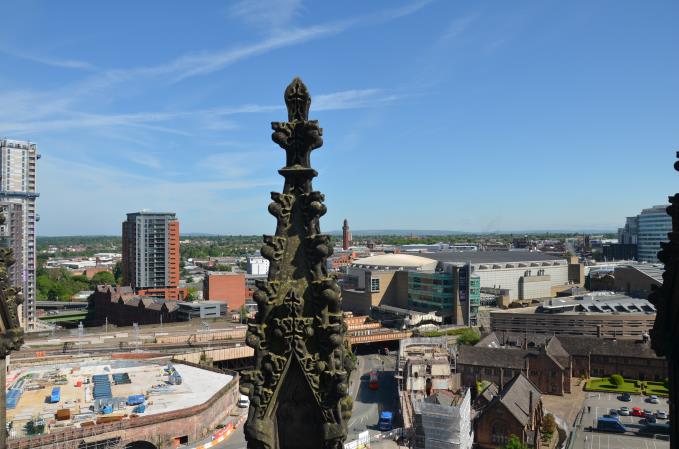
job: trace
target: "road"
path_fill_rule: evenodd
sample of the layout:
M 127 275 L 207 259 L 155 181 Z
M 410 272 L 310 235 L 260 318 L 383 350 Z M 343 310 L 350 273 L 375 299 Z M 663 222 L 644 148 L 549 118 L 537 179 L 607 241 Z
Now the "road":
M 373 434 L 379 433 L 376 428 L 380 410 L 395 411 L 399 409 L 397 402 L 397 386 L 394 378 L 395 356 L 388 356 L 371 354 L 357 357 L 357 368 L 351 375 L 350 393 L 354 399 L 352 416 L 348 423 L 349 431 L 347 442 L 355 439 L 359 433 L 368 429 Z M 242 425 L 226 441 L 213 447 L 217 449 L 242 449 L 246 447 Z M 373 370 L 378 371 L 380 382 L 378 390 L 374 391 L 368 388 L 367 374 Z M 394 442 L 386 441 L 377 445 L 381 448 L 397 447 Z M 394 424 L 398 425 L 399 420 Z

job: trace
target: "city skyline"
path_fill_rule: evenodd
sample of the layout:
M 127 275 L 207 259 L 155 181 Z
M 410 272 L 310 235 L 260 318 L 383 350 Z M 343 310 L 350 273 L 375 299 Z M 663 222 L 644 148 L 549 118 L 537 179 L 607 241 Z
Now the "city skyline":
M 0 12 L 13 23 L 33 23 L 32 33 L 16 33 L 12 26 L 0 30 L 0 61 L 12 69 L 1 74 L 0 136 L 37 142 L 43 156 L 38 167 L 39 213 L 38 235 L 118 235 L 120 217 L 133 210 L 174 210 L 187 233 L 252 235 L 271 231 L 276 223 L 262 206 L 283 181 L 273 172 L 284 165 L 284 155 L 270 139 L 269 122 L 285 119 L 281 88 L 298 74 L 308 83 L 313 98 L 310 116 L 323 124 L 325 145 L 311 157 L 321 176 L 315 187 L 325 193 L 330 212 L 321 220 L 324 231 L 337 231 L 346 217 L 356 231 L 388 228 L 474 232 L 589 229 L 613 232 L 642 209 L 666 202 L 666 193 L 676 190 L 671 166 L 678 139 L 679 62 L 670 56 L 679 50 L 679 31 L 672 25 L 679 6 L 670 1 L 645 5 L 629 2 L 569 5 L 461 5 L 439 1 L 354 3 L 335 9 L 292 0 L 274 10 L 270 2 L 207 3 L 199 10 L 184 4 L 164 10 L 137 4 L 134 16 L 116 5 L 29 3 L 1 5 Z

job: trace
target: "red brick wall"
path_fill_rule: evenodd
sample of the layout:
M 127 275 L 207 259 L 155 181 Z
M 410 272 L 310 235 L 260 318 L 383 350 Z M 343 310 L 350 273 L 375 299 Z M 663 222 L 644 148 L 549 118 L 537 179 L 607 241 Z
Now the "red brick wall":
M 155 288 L 139 290 L 135 293 L 141 296 L 148 296 L 170 300 L 184 300 L 188 295 L 188 289 L 175 287 L 171 287 L 169 288 Z
M 203 290 L 204 300 L 227 302 L 229 310 L 236 310 L 243 306 L 248 293 L 246 289 L 245 274 L 230 274 L 211 274 L 205 277 L 203 285 Z
M 526 429 L 512 414 L 503 404 L 496 402 L 493 406 L 488 408 L 482 413 L 477 421 L 475 431 L 475 439 L 478 446 L 483 449 L 488 449 L 501 447 L 505 444 L 497 444 L 503 440 L 493 440 L 493 428 L 497 431 L 504 430 L 502 433 L 507 439 L 511 435 L 516 435 L 521 440 L 525 442 Z M 537 405 L 535 414 L 532 418 L 533 424 L 526 427 L 537 429 L 541 426 L 543 410 L 541 401 Z M 538 434 L 535 449 L 540 449 L 540 438 Z
M 169 269 L 168 270 L 168 287 L 175 287 L 179 285 L 180 275 L 180 236 L 179 221 L 174 220 L 169 223 L 168 230 L 169 260 L 167 261 Z

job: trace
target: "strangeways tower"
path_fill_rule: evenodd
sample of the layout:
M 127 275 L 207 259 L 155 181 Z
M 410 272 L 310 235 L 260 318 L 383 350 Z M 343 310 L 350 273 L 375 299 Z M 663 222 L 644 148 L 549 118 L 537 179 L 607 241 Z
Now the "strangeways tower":
M 241 392 L 249 396 L 251 403 L 245 429 L 249 449 L 341 449 L 347 433 L 347 421 L 351 413 L 351 399 L 348 395 L 348 379 L 353 366 L 350 350 L 345 336 L 346 328 L 340 307 L 340 290 L 335 280 L 327 274 L 326 260 L 333 252 L 329 236 L 320 232 L 319 220 L 326 212 L 323 194 L 312 189 L 312 179 L 319 174 L 310 166 L 310 152 L 322 146 L 322 131 L 317 121 L 308 119 L 311 99 L 306 86 L 296 77 L 285 90 L 284 97 L 288 113 L 288 122 L 272 122 L 273 141 L 286 151 L 286 165 L 278 171 L 284 178 L 283 193 L 273 192 L 268 210 L 277 220 L 276 235 L 265 235 L 261 254 L 270 261 L 268 280 L 257 282 L 257 289 L 253 297 L 259 307 L 255 318 L 248 323 L 246 343 L 255 349 L 256 369 L 242 373 Z

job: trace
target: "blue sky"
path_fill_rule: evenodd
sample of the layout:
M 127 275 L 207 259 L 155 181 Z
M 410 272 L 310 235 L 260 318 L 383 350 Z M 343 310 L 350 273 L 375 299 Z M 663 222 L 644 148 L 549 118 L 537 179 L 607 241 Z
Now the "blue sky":
M 1 2 L 0 7 L 0 136 L 29 139 L 39 144 L 40 235 L 118 234 L 126 212 L 142 209 L 177 211 L 183 231 L 228 234 L 272 233 L 276 222 L 266 211 L 270 191 L 282 189 L 282 179 L 275 171 L 284 164 L 284 153 L 270 139 L 270 122 L 286 119 L 282 91 L 293 76 L 302 76 L 313 96 L 311 114 L 324 128 L 324 146 L 312 154 L 312 165 L 321 173 L 313 186 L 325 193 L 329 211 L 321 223 L 325 231 L 337 230 L 346 216 L 353 229 L 438 229 L 472 231 L 504 231 L 534 229 L 614 229 L 642 208 L 661 203 L 679 188 L 679 175 L 671 169 L 679 143 L 679 5 L 678 1 L 396 1 L 314 2 L 296 0 L 237 2 L 136 2 L 46 1 Z

